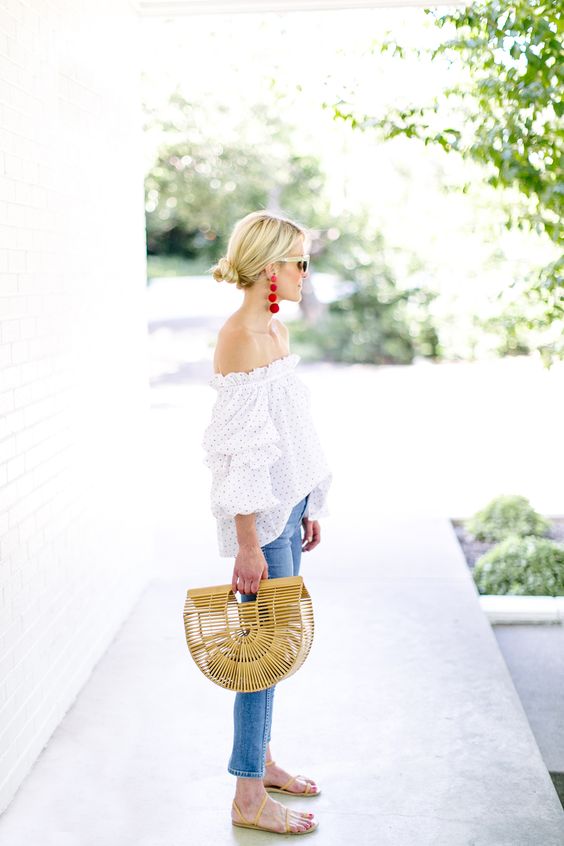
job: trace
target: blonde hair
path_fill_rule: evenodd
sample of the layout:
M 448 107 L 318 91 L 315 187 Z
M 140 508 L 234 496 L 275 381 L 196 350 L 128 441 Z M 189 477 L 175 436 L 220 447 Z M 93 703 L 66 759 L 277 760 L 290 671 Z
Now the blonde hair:
M 248 214 L 236 223 L 229 239 L 226 255 L 220 258 L 209 270 L 217 282 L 226 281 L 234 284 L 241 289 L 252 287 L 268 264 L 277 262 L 291 250 L 298 236 L 307 237 L 306 229 L 288 218 L 265 211 L 256 211 Z

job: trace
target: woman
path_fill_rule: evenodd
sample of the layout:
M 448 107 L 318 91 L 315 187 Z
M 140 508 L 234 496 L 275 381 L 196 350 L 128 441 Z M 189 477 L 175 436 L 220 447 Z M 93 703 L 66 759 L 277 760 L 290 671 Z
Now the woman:
M 321 541 L 318 517 L 328 514 L 326 498 L 332 477 L 311 419 L 309 390 L 294 372 L 300 357 L 289 352 L 288 330 L 275 315 L 280 301 L 300 302 L 303 277 L 307 275 L 309 257 L 305 253 L 305 229 L 287 218 L 261 211 L 250 213 L 236 224 L 229 241 L 226 255 L 211 269 L 216 280 L 232 283 L 244 291 L 244 301 L 220 330 L 214 357 L 214 374 L 208 384 L 218 392 L 210 424 L 204 434 L 205 463 L 212 471 L 211 505 L 217 524 L 220 557 L 235 557 L 232 579 L 232 590 L 241 592 L 241 601 L 255 601 L 261 579 L 299 575 L 301 551 L 312 551 Z M 315 830 L 318 824 L 313 814 L 291 810 L 270 797 L 267 791 L 312 797 L 320 792 L 313 780 L 288 773 L 272 759 L 270 744 L 274 686 L 254 693 L 236 693 L 234 707 L 234 742 L 227 770 L 238 779 L 231 812 L 232 824 L 274 832 L 300 834 Z

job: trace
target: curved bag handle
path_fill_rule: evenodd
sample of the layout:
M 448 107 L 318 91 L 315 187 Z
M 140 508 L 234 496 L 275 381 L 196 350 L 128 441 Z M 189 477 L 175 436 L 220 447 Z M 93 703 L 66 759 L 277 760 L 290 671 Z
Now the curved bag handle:
M 284 587 L 299 587 L 300 589 L 304 587 L 303 577 L 299 575 L 295 576 L 266 579 L 260 579 L 257 595 Z M 227 597 L 230 593 L 235 597 L 231 584 L 223 584 L 213 586 L 188 589 L 187 594 L 196 604 L 203 597 Z

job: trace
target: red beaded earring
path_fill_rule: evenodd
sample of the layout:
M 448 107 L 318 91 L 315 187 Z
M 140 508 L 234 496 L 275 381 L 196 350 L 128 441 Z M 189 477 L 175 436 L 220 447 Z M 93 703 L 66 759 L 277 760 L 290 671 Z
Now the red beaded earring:
M 270 293 L 268 297 L 270 304 L 269 308 L 271 312 L 275 313 L 279 311 L 279 306 L 276 302 L 277 297 L 275 293 L 271 293 Z M 277 290 L 277 285 L 271 283 L 275 283 L 278 279 L 275 273 L 271 277 L 270 291 L 273 292 Z

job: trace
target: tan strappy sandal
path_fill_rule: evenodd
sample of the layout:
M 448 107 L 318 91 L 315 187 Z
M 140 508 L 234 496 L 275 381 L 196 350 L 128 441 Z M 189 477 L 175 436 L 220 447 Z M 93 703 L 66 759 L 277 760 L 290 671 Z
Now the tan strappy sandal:
M 290 809 L 286 807 L 285 824 L 285 830 L 281 831 L 264 826 L 258 825 L 258 820 L 262 812 L 269 794 L 265 794 L 259 809 L 252 822 L 249 822 L 242 814 L 235 800 L 233 800 L 233 806 L 241 818 L 241 822 L 232 819 L 232 824 L 236 826 L 271 832 L 272 833 L 297 835 L 310 833 L 318 827 L 319 823 L 316 821 L 310 827 L 303 830 L 291 830 L 289 824 L 288 820 Z
M 320 795 L 321 791 L 320 790 L 314 791 L 311 788 L 311 783 L 306 777 L 299 774 L 295 777 L 291 777 L 285 784 L 280 787 L 277 786 L 265 785 L 265 790 L 292 796 L 306 796 L 311 797 Z M 286 789 L 292 782 L 297 780 L 300 777 L 306 780 L 305 791 L 296 792 Z M 274 760 L 264 762 L 266 766 L 274 764 Z

